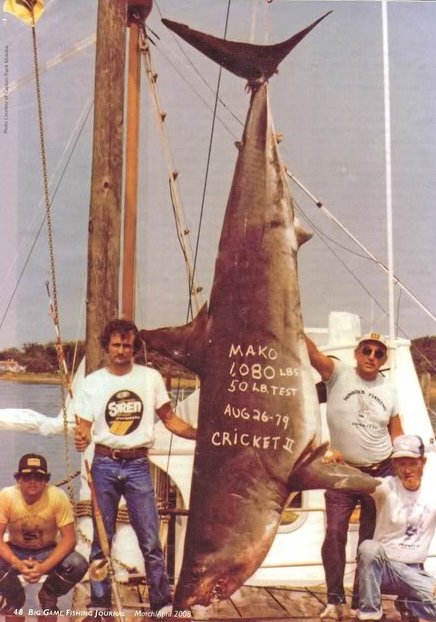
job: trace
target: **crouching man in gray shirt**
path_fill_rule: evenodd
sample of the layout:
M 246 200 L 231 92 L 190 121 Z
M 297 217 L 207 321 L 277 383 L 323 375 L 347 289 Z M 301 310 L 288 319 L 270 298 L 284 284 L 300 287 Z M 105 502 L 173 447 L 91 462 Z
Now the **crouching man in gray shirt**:
M 359 608 L 356 615 L 359 620 L 381 620 L 384 616 L 381 604 L 381 593 L 396 594 L 400 597 L 394 604 L 404 619 L 404 611 L 410 611 L 409 620 L 425 619 L 436 620 L 436 579 L 425 571 L 423 566 L 436 528 L 436 497 L 434 493 L 434 476 L 423 474 L 426 461 L 422 439 L 414 435 L 402 435 L 394 438 L 392 458 L 395 475 L 383 478 L 372 495 L 375 502 L 377 515 L 374 537 L 361 543 L 358 553 L 359 585 Z

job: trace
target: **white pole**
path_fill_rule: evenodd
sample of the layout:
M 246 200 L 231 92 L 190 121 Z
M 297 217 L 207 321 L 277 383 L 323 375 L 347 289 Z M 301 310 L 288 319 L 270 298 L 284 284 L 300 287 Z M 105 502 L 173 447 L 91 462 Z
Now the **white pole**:
M 257 0 L 255 0 L 255 1 L 252 5 L 251 21 L 250 26 L 250 35 L 249 39 L 250 43 L 254 43 L 256 34 L 257 12 Z
M 391 150 L 391 131 L 390 98 L 389 49 L 387 0 L 381 0 L 382 14 L 383 61 L 384 93 L 385 135 L 385 163 L 386 185 L 386 214 L 387 236 L 388 266 L 388 288 L 389 334 L 391 343 L 394 343 L 395 335 L 394 292 L 394 273 L 393 242 L 392 185 Z

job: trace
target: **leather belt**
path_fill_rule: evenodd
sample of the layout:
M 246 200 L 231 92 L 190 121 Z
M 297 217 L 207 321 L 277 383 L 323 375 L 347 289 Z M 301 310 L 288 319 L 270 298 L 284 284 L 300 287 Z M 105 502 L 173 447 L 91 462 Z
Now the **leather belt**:
M 95 444 L 95 454 L 111 458 L 115 460 L 128 460 L 146 457 L 148 453 L 148 448 L 144 447 L 140 447 L 125 449 L 112 448 L 101 444 Z
M 364 472 L 368 472 L 369 473 L 373 472 L 386 465 L 391 462 L 390 461 L 391 459 L 390 456 L 385 459 L 379 462 L 370 464 L 368 465 L 360 465 L 349 463 L 350 465 L 355 467 Z

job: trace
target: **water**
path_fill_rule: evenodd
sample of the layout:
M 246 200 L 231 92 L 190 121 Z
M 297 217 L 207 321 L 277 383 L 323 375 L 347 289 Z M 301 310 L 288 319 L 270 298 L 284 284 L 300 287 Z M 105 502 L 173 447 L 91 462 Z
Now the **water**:
M 35 433 L 17 432 L 0 429 L 0 488 L 15 484 L 14 473 L 17 469 L 19 459 L 23 454 L 33 452 L 42 454 L 46 457 L 49 470 L 52 474 L 51 482 L 58 482 L 66 478 L 67 473 L 65 443 L 63 434 L 47 437 Z M 48 416 L 57 416 L 61 408 L 62 395 L 60 386 L 56 385 L 30 384 L 4 381 L 0 380 L 0 408 L 29 408 Z M 36 594 L 40 587 L 39 583 L 37 586 L 26 586 L 26 603 L 24 608 L 25 612 L 32 608 L 38 609 L 39 605 Z M 80 465 L 79 454 L 75 451 L 73 443 L 69 442 L 72 468 L 73 472 L 79 469 Z M 60 598 L 58 604 L 62 610 L 71 607 L 72 591 L 67 594 Z M 75 478 L 74 483 L 76 498 L 78 494 L 79 478 Z M 67 492 L 65 485 L 63 489 Z
M 39 453 L 45 456 L 48 462 L 49 470 L 52 474 L 51 481 L 55 483 L 65 478 L 67 473 L 65 443 L 63 434 L 47 437 L 38 434 L 25 432 L 17 432 L 0 429 L 0 488 L 15 483 L 13 475 L 17 468 L 19 459 L 23 454 L 32 452 Z M 33 384 L 11 382 L 0 380 L 0 408 L 29 408 L 49 416 L 57 416 L 61 408 L 61 390 L 59 385 Z M 73 444 L 70 440 L 70 452 L 73 472 L 79 469 L 80 463 L 79 455 L 75 450 Z

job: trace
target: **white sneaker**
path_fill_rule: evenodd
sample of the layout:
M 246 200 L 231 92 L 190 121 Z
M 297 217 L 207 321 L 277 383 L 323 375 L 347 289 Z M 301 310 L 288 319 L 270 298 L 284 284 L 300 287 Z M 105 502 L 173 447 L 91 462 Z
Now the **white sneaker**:
M 334 604 L 328 603 L 325 608 L 320 614 L 320 619 L 342 620 L 343 616 L 343 604 Z
M 167 604 L 161 608 L 157 611 L 155 617 L 158 618 L 162 618 L 169 617 L 173 614 L 172 613 L 173 608 L 171 604 Z

